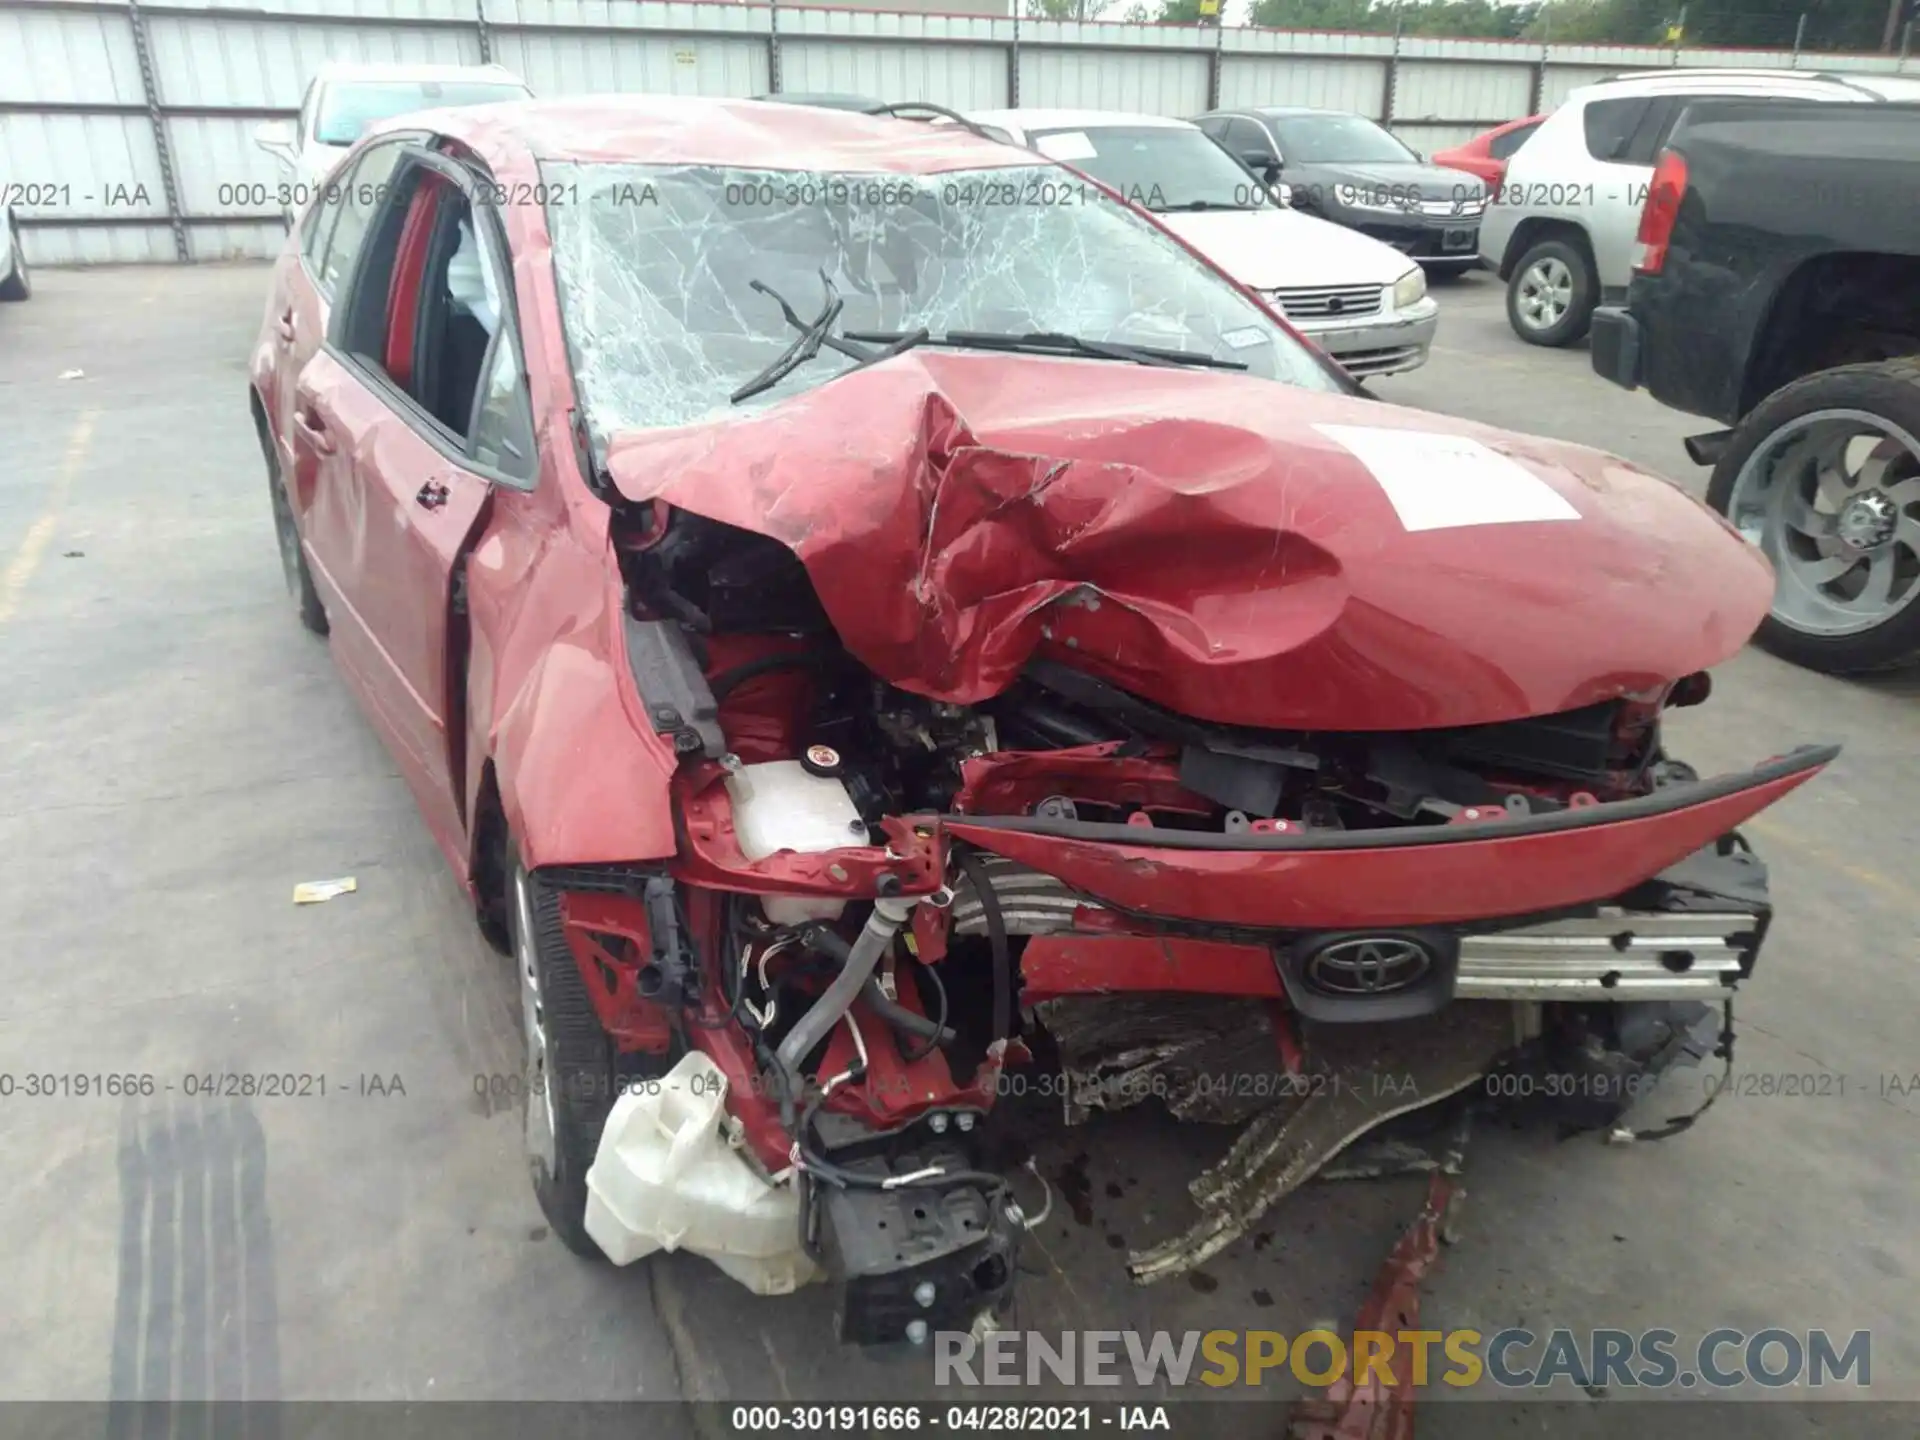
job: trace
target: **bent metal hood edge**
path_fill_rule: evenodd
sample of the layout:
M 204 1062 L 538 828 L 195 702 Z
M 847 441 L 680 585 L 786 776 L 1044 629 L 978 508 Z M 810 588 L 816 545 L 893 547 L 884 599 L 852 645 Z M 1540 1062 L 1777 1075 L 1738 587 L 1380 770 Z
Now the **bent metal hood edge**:
M 978 703 L 1004 690 L 1032 657 L 1056 659 L 1199 719 L 1273 729 L 1400 729 L 1498 722 L 1646 691 L 1728 657 L 1765 616 L 1773 585 L 1766 561 L 1710 512 L 1668 482 L 1603 453 L 1356 398 L 1319 394 L 1246 377 L 1103 362 L 920 351 L 847 375 L 753 415 L 613 437 L 607 467 L 623 497 L 668 504 L 782 542 L 800 558 L 843 645 L 872 671 L 904 689 L 955 703 Z

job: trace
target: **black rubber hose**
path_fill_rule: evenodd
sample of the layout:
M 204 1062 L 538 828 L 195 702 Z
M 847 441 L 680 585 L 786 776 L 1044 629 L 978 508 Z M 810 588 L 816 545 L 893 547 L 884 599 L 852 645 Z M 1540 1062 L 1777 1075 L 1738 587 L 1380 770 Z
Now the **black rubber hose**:
M 991 954 L 993 970 L 992 1040 L 1005 1041 L 1012 1039 L 1012 966 L 1003 913 L 990 879 L 977 854 L 969 851 L 959 854 L 959 864 L 979 897 Z
M 956 1034 L 944 1025 L 944 1014 L 937 1018 L 928 1018 L 886 997 L 876 977 L 870 977 L 862 992 L 862 997 L 873 1011 L 891 1027 L 929 1042 L 927 1049 L 910 1058 L 921 1058 L 935 1046 L 950 1043 Z M 942 1007 L 944 1011 L 944 991 L 941 991 Z
M 933 1046 L 951 1043 L 956 1033 L 945 1026 L 946 1002 L 944 988 L 939 989 L 940 1015 L 932 1019 L 911 1010 L 888 998 L 882 991 L 877 976 L 870 976 L 861 991 L 862 997 L 884 1021 L 894 1028 L 931 1042 L 927 1049 L 910 1058 L 923 1058 Z M 814 925 L 804 931 L 804 942 L 812 948 L 828 955 L 838 964 L 844 966 L 851 954 L 851 945 L 836 932 L 823 925 Z M 921 974 L 930 973 L 928 967 L 922 967 Z M 934 976 L 934 985 L 939 986 L 938 978 Z
M 1011 717 L 1026 725 L 1048 740 L 1063 746 L 1074 746 L 1106 743 L 1116 738 L 1113 734 L 1103 732 L 1091 724 L 1043 702 L 1028 700 L 1011 712 Z
M 812 650 L 772 654 L 731 667 L 712 677 L 707 684 L 717 703 L 740 685 L 760 675 L 783 669 L 794 668 L 824 669 L 846 658 L 842 651 Z

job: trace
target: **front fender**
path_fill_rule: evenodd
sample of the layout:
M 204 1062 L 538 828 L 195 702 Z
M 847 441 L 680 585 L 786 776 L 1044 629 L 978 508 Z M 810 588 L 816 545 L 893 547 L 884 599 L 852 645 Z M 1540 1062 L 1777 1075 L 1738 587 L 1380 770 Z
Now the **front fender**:
M 621 627 L 621 588 L 611 554 L 586 547 L 562 525 L 547 530 L 525 511 L 501 507 L 499 522 L 475 550 L 468 573 L 474 632 L 474 695 L 489 718 L 484 753 L 492 758 L 502 811 L 528 867 L 636 862 L 671 858 L 678 850 L 669 787 L 677 761 L 670 744 L 644 723 L 625 656 Z

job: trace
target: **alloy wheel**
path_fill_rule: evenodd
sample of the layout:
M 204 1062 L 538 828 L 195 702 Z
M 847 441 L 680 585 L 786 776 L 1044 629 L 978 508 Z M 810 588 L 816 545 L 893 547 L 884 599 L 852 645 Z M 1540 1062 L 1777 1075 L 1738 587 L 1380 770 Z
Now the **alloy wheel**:
M 1529 328 L 1539 331 L 1550 330 L 1564 318 L 1572 304 L 1574 276 L 1565 261 L 1546 255 L 1527 268 L 1520 277 L 1517 310 Z
M 1773 618 L 1806 635 L 1841 637 L 1873 629 L 1902 611 L 1920 595 L 1920 445 L 1905 429 L 1867 411 L 1829 408 L 1796 418 L 1769 435 L 1743 463 L 1730 492 L 1727 514 L 1742 535 L 1765 552 L 1777 572 Z

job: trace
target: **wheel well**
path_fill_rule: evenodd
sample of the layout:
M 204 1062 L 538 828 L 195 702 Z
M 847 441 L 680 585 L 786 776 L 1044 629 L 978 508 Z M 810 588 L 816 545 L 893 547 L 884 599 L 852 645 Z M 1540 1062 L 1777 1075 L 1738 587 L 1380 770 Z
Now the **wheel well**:
M 1521 222 L 1510 239 L 1497 273 L 1503 281 L 1510 279 L 1514 268 L 1529 249 L 1545 240 L 1558 239 L 1574 244 L 1583 252 L 1590 270 L 1595 269 L 1590 239 L 1582 227 L 1572 222 L 1545 218 L 1531 218 Z
M 1824 255 L 1801 264 L 1780 287 L 1751 349 L 1741 388 L 1740 412 L 1744 415 L 1773 391 L 1802 376 L 1838 365 L 1920 353 L 1920 257 L 1853 252 Z
M 470 874 L 477 921 L 485 938 L 504 954 L 510 946 L 507 925 L 507 880 L 505 858 L 508 831 L 492 759 L 488 759 L 483 766 L 471 835 Z

